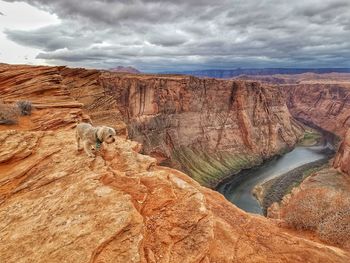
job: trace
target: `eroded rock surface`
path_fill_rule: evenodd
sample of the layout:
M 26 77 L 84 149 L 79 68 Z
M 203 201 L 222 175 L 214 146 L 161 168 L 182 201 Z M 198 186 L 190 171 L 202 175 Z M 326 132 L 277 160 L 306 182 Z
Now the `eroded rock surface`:
M 3 131 L 0 139 L 3 150 L 0 156 L 0 230 L 0 257 L 3 262 L 158 262 L 303 262 L 347 262 L 350 258 L 349 254 L 339 249 L 326 246 L 289 235 L 266 219 L 246 214 L 228 202 L 219 194 L 203 187 L 182 173 L 169 168 L 158 167 L 154 158 L 141 155 L 133 150 L 138 148 L 137 143 L 119 138 L 116 144 L 106 147 L 95 160 L 91 160 L 83 153 L 78 153 L 75 148 L 73 131 L 33 132 Z

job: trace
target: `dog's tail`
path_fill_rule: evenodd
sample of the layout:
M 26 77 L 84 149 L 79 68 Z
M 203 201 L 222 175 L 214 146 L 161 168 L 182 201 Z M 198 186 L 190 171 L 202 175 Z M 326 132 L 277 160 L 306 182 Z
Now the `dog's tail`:
M 93 125 L 92 121 L 90 117 L 90 116 L 83 114 L 82 115 L 82 116 L 77 117 L 75 120 L 75 128 L 78 124 L 83 123 L 87 123 Z

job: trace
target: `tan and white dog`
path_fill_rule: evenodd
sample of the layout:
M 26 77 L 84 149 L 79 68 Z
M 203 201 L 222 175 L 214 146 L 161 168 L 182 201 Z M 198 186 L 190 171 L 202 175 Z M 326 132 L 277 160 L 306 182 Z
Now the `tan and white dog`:
M 95 157 L 96 154 L 92 153 L 97 151 L 103 142 L 109 144 L 115 142 L 115 139 L 116 133 L 114 129 L 110 127 L 104 126 L 93 127 L 93 126 L 87 123 L 79 123 L 76 128 L 76 133 L 77 147 L 78 151 L 84 149 L 89 157 Z

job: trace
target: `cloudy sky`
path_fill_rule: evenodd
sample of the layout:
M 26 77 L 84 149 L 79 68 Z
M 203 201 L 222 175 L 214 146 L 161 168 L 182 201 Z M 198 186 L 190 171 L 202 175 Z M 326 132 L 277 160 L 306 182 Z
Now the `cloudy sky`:
M 232 68 L 293 67 L 350 67 L 350 0 L 169 0 L 26 0 L 22 1 L 0 0 L 0 62 L 14 63 L 62 65 L 96 68 L 109 68 L 121 65 L 126 66 L 130 65 L 147 72 L 172 70 L 174 71 L 215 68 L 227 69 Z

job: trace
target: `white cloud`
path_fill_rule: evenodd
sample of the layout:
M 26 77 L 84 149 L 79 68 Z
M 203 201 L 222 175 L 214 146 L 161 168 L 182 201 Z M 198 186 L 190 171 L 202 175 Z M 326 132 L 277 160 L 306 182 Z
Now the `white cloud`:
M 2 15 L 0 17 L 0 62 L 9 63 L 43 64 L 46 64 L 45 60 L 39 60 L 35 57 L 40 53 L 41 49 L 32 48 L 25 45 L 20 45 L 8 39 L 3 31 L 8 30 L 32 30 L 41 27 L 59 23 L 59 20 L 57 16 L 43 11 L 22 2 L 10 3 L 0 0 L 0 8 Z

